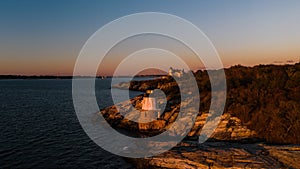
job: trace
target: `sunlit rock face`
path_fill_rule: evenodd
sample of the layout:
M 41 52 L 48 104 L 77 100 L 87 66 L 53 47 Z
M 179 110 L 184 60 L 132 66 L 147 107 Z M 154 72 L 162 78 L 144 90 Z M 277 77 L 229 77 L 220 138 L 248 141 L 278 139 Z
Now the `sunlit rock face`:
M 162 112 L 156 108 L 161 106 L 158 102 L 156 104 L 154 99 L 148 97 L 144 97 L 140 96 L 135 98 L 130 102 L 123 102 L 119 105 L 125 113 L 125 118 L 121 116 L 114 106 L 105 109 L 101 112 L 109 123 L 116 127 L 120 128 L 129 129 L 134 129 L 139 132 L 151 135 L 154 135 L 163 131 L 166 129 L 170 129 L 170 135 L 175 136 L 180 135 L 185 128 L 185 125 L 174 127 L 172 127 L 173 123 L 178 117 L 180 109 L 179 105 L 170 107 L 170 111 Z M 210 126 L 217 122 L 219 124 L 210 137 L 210 138 L 218 140 L 237 140 L 246 139 L 257 138 L 257 133 L 249 128 L 238 118 L 233 116 L 229 113 L 225 113 L 218 119 L 207 121 L 205 121 L 209 118 L 209 114 L 204 112 L 200 112 L 196 118 L 194 122 L 189 120 L 191 119 L 189 113 L 191 112 L 186 112 L 186 118 L 182 118 L 179 120 L 183 120 L 182 124 L 188 123 L 192 123 L 192 128 L 188 134 L 188 136 L 194 138 L 199 136 L 206 131 L 201 131 L 204 125 Z M 129 108 L 132 103 L 136 106 L 133 108 Z M 139 123 L 134 123 L 133 121 L 137 122 Z
M 213 138 L 219 140 L 238 140 L 252 138 L 256 138 L 257 136 L 256 132 L 247 128 L 247 126 L 243 124 L 239 118 L 231 116 L 229 113 L 226 113 L 222 115 L 218 125 L 211 136 L 211 138 Z M 198 116 L 194 125 L 193 129 L 190 131 L 189 136 L 198 136 L 200 135 L 202 131 L 201 130 L 204 125 L 211 125 L 218 122 L 214 121 L 206 121 L 209 115 L 208 113 L 202 113 L 204 114 Z
M 170 168 L 179 169 L 183 168 L 190 169 L 198 168 L 205 169 L 236 168 L 234 169 L 251 168 L 300 168 L 299 162 L 300 158 L 299 153 L 299 145 L 288 146 L 268 145 L 259 143 L 253 144 L 230 143 L 226 142 L 207 142 L 200 145 L 197 145 L 191 142 L 182 142 L 172 149 L 162 154 L 152 157 L 137 159 L 128 159 L 138 168 Z

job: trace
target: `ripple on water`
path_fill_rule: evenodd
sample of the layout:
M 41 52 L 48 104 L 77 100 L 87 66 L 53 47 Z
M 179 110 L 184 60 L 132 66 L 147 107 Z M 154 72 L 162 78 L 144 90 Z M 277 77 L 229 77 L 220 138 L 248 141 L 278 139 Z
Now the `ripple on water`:
M 0 135 L 0 168 L 128 168 L 128 164 L 121 158 L 105 151 L 91 141 L 80 126 L 73 108 L 72 95 L 72 85 L 71 80 L 12 80 L 6 81 L 1 80 L 0 84 L 0 126 L 1 130 Z M 96 89 L 98 94 L 105 96 L 110 95 L 109 90 L 110 84 L 110 80 L 103 80 Z M 98 106 L 104 107 L 112 104 L 110 99 L 102 99 Z

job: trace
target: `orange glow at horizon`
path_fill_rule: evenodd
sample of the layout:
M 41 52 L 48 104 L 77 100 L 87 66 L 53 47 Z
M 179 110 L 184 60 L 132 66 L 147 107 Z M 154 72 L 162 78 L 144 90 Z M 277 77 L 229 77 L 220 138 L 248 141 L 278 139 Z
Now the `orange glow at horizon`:
M 21 59 L 13 59 L 5 58 L 1 60 L 0 67 L 0 74 L 3 75 L 55 75 L 59 76 L 68 75 L 72 75 L 77 56 L 73 56 L 66 59 L 61 58 L 57 59 L 50 59 L 46 60 L 37 58 L 29 60 L 25 58 Z M 300 51 L 294 50 L 289 53 L 284 51 L 272 51 L 268 53 L 267 51 L 254 51 L 230 51 L 232 52 L 224 51 L 219 51 L 219 54 L 224 66 L 224 67 L 228 67 L 239 64 L 247 66 L 252 66 L 260 64 L 288 64 L 290 61 L 299 62 Z M 107 65 L 102 65 L 101 70 L 98 75 L 112 75 L 114 68 L 121 61 L 118 59 L 105 59 L 103 63 Z M 192 60 L 187 60 L 191 70 L 203 69 L 203 64 L 193 64 L 195 63 L 199 63 L 199 61 Z

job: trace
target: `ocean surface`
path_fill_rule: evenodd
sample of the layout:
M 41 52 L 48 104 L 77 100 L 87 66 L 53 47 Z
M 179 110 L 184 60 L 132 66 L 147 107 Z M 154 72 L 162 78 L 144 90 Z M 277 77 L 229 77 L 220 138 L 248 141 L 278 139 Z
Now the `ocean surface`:
M 86 135 L 79 122 L 73 107 L 72 96 L 72 79 L 53 79 L 51 80 L 0 80 L 0 168 L 130 168 L 129 164 L 125 162 L 122 158 L 105 151 L 97 145 Z M 96 92 L 99 109 L 113 104 L 110 98 L 110 79 L 98 79 L 96 82 Z M 130 92 L 130 98 L 142 93 L 138 92 Z M 119 81 L 124 81 L 129 80 L 120 78 Z

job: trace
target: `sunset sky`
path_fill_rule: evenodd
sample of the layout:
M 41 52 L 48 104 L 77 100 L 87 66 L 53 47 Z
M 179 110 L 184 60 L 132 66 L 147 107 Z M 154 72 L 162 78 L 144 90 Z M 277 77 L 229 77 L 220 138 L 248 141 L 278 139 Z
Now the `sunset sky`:
M 246 65 L 269 64 L 284 64 L 288 62 L 298 62 L 300 55 L 300 0 L 257 0 L 241 1 L 237 0 L 217 1 L 178 1 L 174 0 L 140 1 L 117 1 L 113 0 L 107 1 L 88 1 L 64 0 L 60 1 L 32 0 L 2 0 L 0 6 L 0 74 L 45 75 L 72 75 L 74 64 L 79 53 L 86 40 L 96 31 L 107 23 L 125 15 L 141 12 L 161 12 L 173 14 L 188 20 L 200 28 L 210 39 L 218 51 L 225 67 L 238 64 Z M 202 65 L 193 65 L 191 69 L 199 69 Z M 109 75 L 108 67 L 102 70 Z M 114 62 L 113 55 L 110 62 Z

